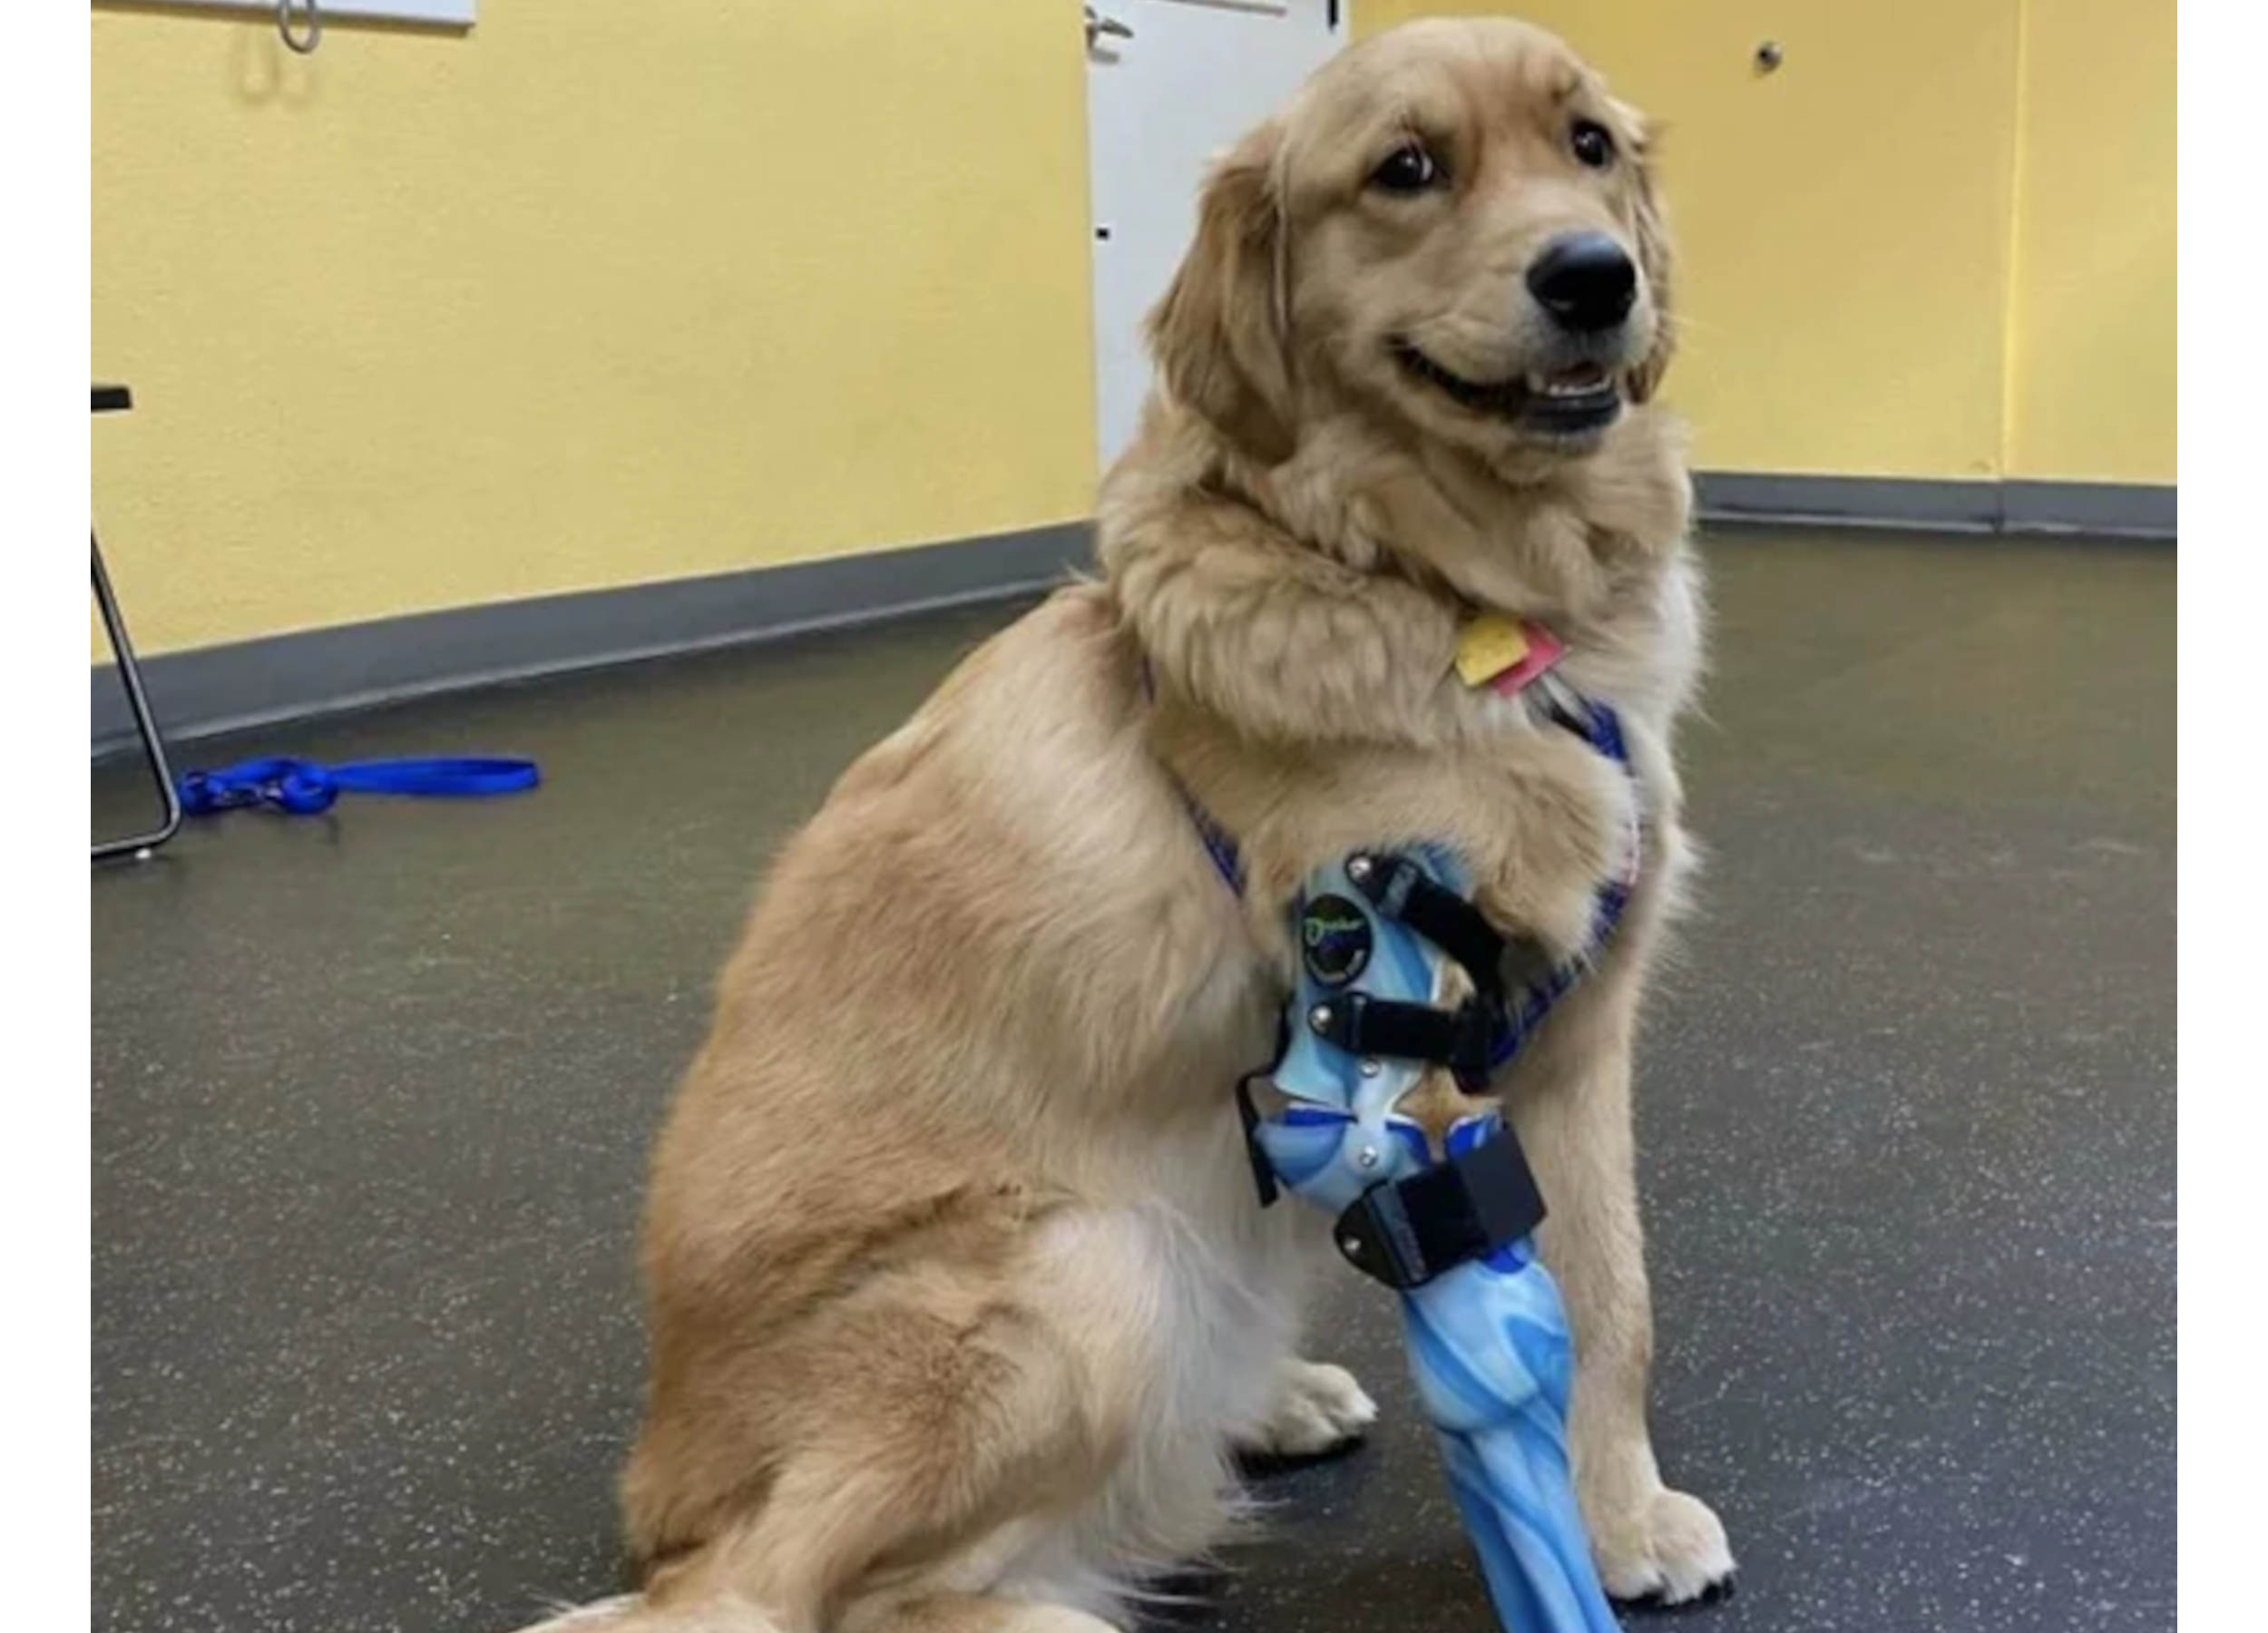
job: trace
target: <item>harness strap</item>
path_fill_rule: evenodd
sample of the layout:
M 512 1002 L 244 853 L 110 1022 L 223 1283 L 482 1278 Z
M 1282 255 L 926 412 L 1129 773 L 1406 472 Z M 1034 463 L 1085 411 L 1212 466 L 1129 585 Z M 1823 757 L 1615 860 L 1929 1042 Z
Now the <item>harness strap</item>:
M 1356 1268 L 1387 1286 L 1404 1290 L 1421 1286 L 1451 1268 L 1495 1253 L 1531 1234 L 1547 1214 L 1539 1187 L 1518 1140 L 1506 1130 L 1409 1178 L 1372 1187 L 1339 1216 L 1334 1236 L 1342 1255 Z
M 1233 895 L 1240 898 L 1246 894 L 1246 881 L 1238 846 L 1177 780 L 1176 788 L 1190 820 L 1216 870 Z
M 1168 770 L 1167 774 L 1216 870 L 1234 895 L 1242 898 L 1246 885 L 1239 850 L 1233 838 L 1214 821 L 1209 813 Z M 1156 672 L 1149 660 L 1145 655 L 1140 665 L 1140 683 L 1145 701 L 1155 705 L 1157 696 Z

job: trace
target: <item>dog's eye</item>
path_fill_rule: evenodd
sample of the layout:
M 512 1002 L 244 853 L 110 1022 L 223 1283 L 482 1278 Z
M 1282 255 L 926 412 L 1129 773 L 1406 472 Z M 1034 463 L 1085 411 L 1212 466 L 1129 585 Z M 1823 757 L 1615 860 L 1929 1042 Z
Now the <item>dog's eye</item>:
M 1603 126 L 1591 120 L 1578 120 L 1573 125 L 1569 138 L 1571 151 L 1579 162 L 1589 168 L 1603 170 L 1612 163 L 1617 152 L 1614 138 Z
M 1436 161 L 1422 145 L 1413 142 L 1397 150 L 1378 165 L 1370 177 L 1371 184 L 1391 193 L 1410 194 L 1422 191 L 1437 184 L 1442 180 L 1442 171 Z

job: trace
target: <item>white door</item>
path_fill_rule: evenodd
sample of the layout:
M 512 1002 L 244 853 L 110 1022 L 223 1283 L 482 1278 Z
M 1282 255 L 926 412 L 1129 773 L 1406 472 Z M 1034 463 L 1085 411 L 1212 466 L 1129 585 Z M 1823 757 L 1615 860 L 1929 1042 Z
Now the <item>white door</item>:
M 1347 37 L 1349 0 L 1095 0 L 1087 9 L 1090 192 L 1094 219 L 1094 303 L 1100 452 L 1106 470 L 1133 438 L 1152 371 L 1139 337 L 1141 319 L 1164 293 L 1194 231 L 1196 195 L 1209 161 L 1275 111 Z

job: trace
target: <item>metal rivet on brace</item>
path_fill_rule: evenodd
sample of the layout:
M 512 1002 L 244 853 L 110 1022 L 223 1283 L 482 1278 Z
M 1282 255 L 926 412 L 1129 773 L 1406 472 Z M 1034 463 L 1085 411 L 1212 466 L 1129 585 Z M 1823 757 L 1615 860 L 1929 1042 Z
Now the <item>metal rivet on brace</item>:
M 1334 1012 L 1329 1004 L 1317 1004 L 1311 1009 L 1308 1018 L 1311 1028 L 1317 1032 L 1327 1032 L 1333 1022 Z
M 1359 1072 L 1364 1078 L 1376 1078 L 1382 1071 L 1382 1063 L 1375 1058 L 1364 1058 L 1359 1063 Z
M 1370 876 L 1374 867 L 1373 859 L 1366 855 L 1358 854 L 1350 857 L 1345 864 L 1345 872 L 1351 880 L 1360 885 Z
M 1381 1154 L 1375 1147 L 1365 1146 L 1359 1150 L 1356 1156 L 1357 1166 L 1366 1170 L 1375 1169 L 1381 1161 Z
M 1340 1238 L 1337 1244 L 1344 1256 L 1351 1259 L 1359 1259 L 1363 1250 L 1363 1244 L 1356 1238 L 1351 1236 Z

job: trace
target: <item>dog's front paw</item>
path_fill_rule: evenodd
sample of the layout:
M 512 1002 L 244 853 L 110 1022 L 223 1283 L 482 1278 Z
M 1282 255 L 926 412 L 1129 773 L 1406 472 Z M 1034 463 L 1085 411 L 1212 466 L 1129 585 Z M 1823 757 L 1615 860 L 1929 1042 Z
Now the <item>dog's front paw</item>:
M 1731 1590 L 1735 1569 L 1724 1525 L 1704 1502 L 1681 1491 L 1657 1487 L 1618 1513 L 1592 1520 L 1592 1544 L 1606 1590 L 1614 1599 L 1675 1605 L 1720 1596 Z
M 1256 1456 L 1284 1458 L 1312 1457 L 1340 1448 L 1358 1440 L 1377 1417 L 1378 1408 L 1348 1371 L 1336 1365 L 1293 1359 L 1282 1367 L 1268 1416 L 1242 1450 Z

